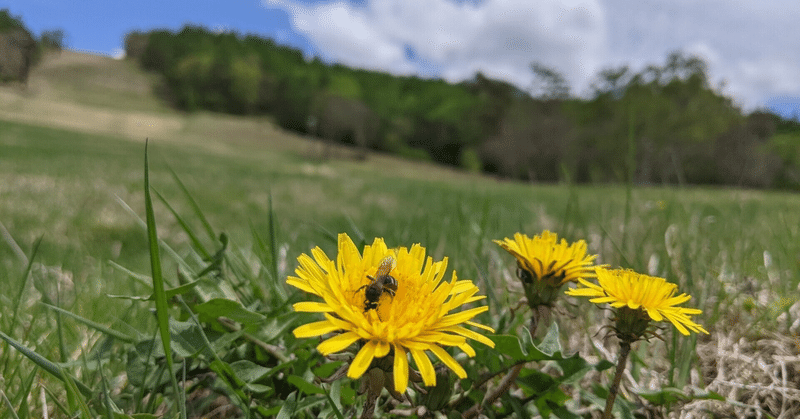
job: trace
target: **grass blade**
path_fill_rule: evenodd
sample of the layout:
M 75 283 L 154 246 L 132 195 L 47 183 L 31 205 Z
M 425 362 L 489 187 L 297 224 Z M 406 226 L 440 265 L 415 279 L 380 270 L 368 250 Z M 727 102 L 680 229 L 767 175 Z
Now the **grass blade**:
M 84 318 L 61 308 L 44 303 L 39 303 L 42 305 L 52 310 L 70 317 L 83 324 L 126 343 L 134 343 L 138 339 L 109 328 L 103 325 Z
M 144 166 L 144 187 L 146 220 L 148 241 L 149 247 L 154 296 L 156 308 L 156 313 L 160 336 L 165 355 L 167 370 L 169 374 L 176 400 L 179 400 L 179 390 L 177 380 L 174 373 L 169 326 L 169 316 L 167 300 L 159 254 L 159 243 L 156 228 L 155 219 L 150 191 L 148 154 L 146 141 L 145 147 Z M 182 418 L 186 418 L 185 408 L 176 403 L 179 407 Z
M 47 395 L 49 395 L 50 399 L 55 406 L 57 411 L 60 411 L 64 417 L 70 417 L 70 413 L 68 408 L 61 401 L 59 396 L 53 393 L 48 387 L 42 386 L 42 388 Z
M 269 209 L 268 216 L 270 239 L 270 247 L 272 258 L 271 265 L 273 276 L 275 282 L 279 281 L 278 262 L 278 249 L 275 217 L 271 192 L 269 193 L 268 200 Z M 281 292 L 281 298 L 285 300 L 286 294 Z
M 269 267 L 267 275 L 268 286 L 271 291 L 270 297 L 273 303 L 273 306 L 282 305 L 286 302 L 288 296 L 285 290 L 281 287 L 279 279 L 277 239 L 275 217 L 272 205 L 272 199 L 270 194 L 269 198 L 269 206 L 268 219 L 270 238 L 269 250 L 264 240 L 251 221 L 250 227 L 254 242 L 258 249 L 265 266 L 267 255 L 269 258 Z
M 188 272 L 193 272 L 193 269 L 185 262 L 181 256 L 166 243 L 159 240 L 160 246 L 169 254 L 172 259 L 184 269 Z M 138 221 L 142 228 L 147 229 L 147 225 L 146 221 L 141 219 L 135 211 L 124 201 L 121 198 L 117 197 L 118 203 L 130 214 Z M 149 286 L 149 282 L 147 285 Z
M 76 400 L 78 404 L 80 409 L 83 413 L 86 418 L 92 418 L 93 416 L 90 411 L 84 399 L 78 396 L 79 389 L 76 385 L 76 382 L 68 375 L 63 372 L 60 367 L 58 367 L 61 374 L 64 378 L 63 380 L 67 393 L 73 395 L 74 400 Z M 86 396 L 87 398 L 90 396 Z
M 102 364 L 98 369 L 101 379 L 103 402 L 105 410 L 105 416 L 109 419 L 114 419 L 114 408 L 109 389 L 107 380 L 103 371 Z
M 8 408 L 8 411 L 14 419 L 20 419 L 11 402 L 7 397 L 4 391 L 0 390 L 0 395 L 2 395 L 2 397 Z
M 34 385 L 34 381 L 39 369 L 33 368 L 18 390 L 20 396 L 19 413 L 20 419 L 27 419 L 31 417 L 30 410 L 29 400 L 32 393 L 32 389 Z
M 4 333 L 0 331 L 0 339 L 2 339 L 32 361 L 38 366 L 55 377 L 64 382 L 67 378 L 66 374 L 62 373 L 61 368 L 56 364 L 50 361 L 41 355 L 18 342 Z M 78 390 L 86 397 L 91 397 L 92 391 L 85 385 L 79 381 L 75 381 Z
M 203 213 L 199 206 L 175 172 L 170 168 L 170 172 L 173 178 L 179 187 L 186 197 L 195 214 L 202 224 L 206 231 L 210 240 L 215 241 L 216 235 L 211 225 Z
M 19 311 L 26 284 L 31 272 L 33 262 L 43 238 L 41 235 L 34 243 L 32 253 L 29 259 L 25 270 L 19 282 L 19 290 L 15 297 L 12 301 L 14 301 L 14 305 L 11 311 L 11 321 L 9 326 L 7 326 L 7 330 L 12 333 L 17 324 Z M 5 366 L 3 369 L 3 376 L 8 376 L 8 368 L 10 364 L 8 361 L 9 352 L 6 353 L 3 359 L 3 363 Z
M 329 405 L 338 419 L 344 419 L 344 417 L 340 410 L 341 404 L 342 403 L 336 403 L 331 396 L 331 391 L 328 390 L 323 387 L 324 391 L 325 390 L 324 394 L 326 397 L 328 401 Z
M 211 257 L 208 251 L 194 232 L 187 223 L 158 191 L 154 190 L 156 195 L 172 214 L 181 227 L 188 236 L 192 244 L 200 253 L 203 259 Z
M 0 223 L 0 236 L 2 236 L 13 252 L 22 263 L 22 264 L 27 265 L 29 261 L 23 250 L 19 246 L 5 227 L 1 221 Z

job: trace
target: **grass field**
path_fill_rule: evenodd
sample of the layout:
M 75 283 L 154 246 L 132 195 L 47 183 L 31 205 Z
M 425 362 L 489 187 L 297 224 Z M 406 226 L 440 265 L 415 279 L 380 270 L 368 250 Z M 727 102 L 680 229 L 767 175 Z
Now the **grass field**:
M 7 316 L 1 320 L 2 330 L 53 360 L 78 361 L 103 335 L 81 327 L 58 328 L 53 313 L 37 304 L 37 294 L 76 314 L 109 326 L 122 320 L 138 330 L 154 330 L 147 304 L 109 298 L 107 294 L 148 295 L 148 288 L 115 265 L 149 276 L 147 237 L 138 217 L 144 219 L 143 169 L 144 139 L 150 137 L 150 184 L 196 232 L 204 229 L 174 175 L 182 182 L 217 233 L 226 232 L 244 259 L 258 253 L 257 236 L 277 239 L 275 267 L 280 283 L 295 270 L 297 256 L 316 246 L 335 256 L 335 234 L 346 231 L 360 245 L 382 236 L 391 247 L 422 243 L 436 260 L 446 256 L 460 277 L 475 279 L 491 309 L 480 321 L 507 332 L 520 324 L 509 321 L 509 312 L 523 295 L 515 286 L 513 260 L 491 241 L 522 232 L 532 236 L 548 228 L 571 241 L 583 239 L 601 263 L 664 277 L 694 297 L 687 305 L 704 310 L 697 320 L 712 334 L 708 337 L 659 341 L 639 345 L 636 356 L 644 361 L 630 378 L 643 388 L 654 383 L 679 360 L 684 366 L 665 381 L 670 385 L 712 388 L 733 401 L 765 408 L 772 412 L 800 412 L 800 394 L 775 389 L 800 387 L 800 343 L 793 337 L 800 332 L 800 196 L 788 193 L 699 188 L 635 187 L 630 192 L 623 186 L 536 185 L 503 181 L 370 153 L 365 160 L 354 159 L 348 149 L 336 149 L 331 158 L 320 158 L 320 143 L 275 129 L 268 121 L 207 114 L 183 115 L 161 107 L 147 88 L 129 89 L 88 77 L 78 89 L 69 85 L 55 63 L 50 63 L 32 78 L 33 86 L 47 86 L 47 94 L 27 96 L 8 89 L 0 93 L 7 106 L 0 114 L 0 221 L 8 232 L 0 249 L 0 297 L 5 307 L 20 304 L 20 321 L 12 329 Z M 578 312 L 573 303 L 563 305 L 562 334 L 569 349 L 601 357 L 606 347 L 596 335 L 604 312 L 582 303 Z M 181 257 L 197 262 L 190 238 L 162 201 L 155 202 L 159 236 Z M 6 346 L 0 346 L 6 394 L 11 398 L 25 392 L 28 361 Z M 63 65 L 82 75 L 88 65 L 99 75 L 108 68 L 129 72 L 126 80 L 150 81 L 125 63 L 70 57 Z M 26 263 L 38 238 L 42 237 L 31 282 L 21 282 Z M 49 120 L 47 109 L 73 108 L 74 118 Z M 176 260 L 165 255 L 165 280 L 175 285 Z M 118 377 L 125 372 L 123 364 L 109 363 L 109 376 Z M 683 412 L 711 409 L 708 401 L 696 401 Z M 220 245 L 203 234 L 200 241 L 210 250 Z M 157 127 L 127 123 L 135 119 L 160 122 Z M 772 390 L 737 387 L 737 383 L 767 387 L 772 383 Z M 784 405 L 769 407 L 780 392 Z M 270 233 L 270 215 L 275 219 L 275 234 Z

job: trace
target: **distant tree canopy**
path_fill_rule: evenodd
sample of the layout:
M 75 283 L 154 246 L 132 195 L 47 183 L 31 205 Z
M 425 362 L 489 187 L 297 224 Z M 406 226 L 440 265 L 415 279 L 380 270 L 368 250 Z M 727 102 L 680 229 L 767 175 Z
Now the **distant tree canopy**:
M 800 160 L 789 145 L 772 146 L 770 142 L 778 126 L 795 133 L 781 118 L 766 114 L 745 115 L 709 84 L 703 60 L 674 52 L 661 67 L 653 65 L 637 73 L 625 68 L 603 70 L 597 77 L 591 99 L 572 98 L 567 81 L 557 70 L 536 62 L 530 64 L 536 83 L 528 93 L 502 81 L 492 80 L 479 73 L 473 79 L 458 84 L 349 68 L 306 58 L 299 51 L 256 36 L 212 32 L 202 27 L 188 26 L 176 33 L 167 31 L 132 32 L 125 38 L 126 56 L 165 76 L 168 97 L 177 107 L 189 111 L 201 109 L 230 113 L 271 115 L 283 127 L 338 142 L 495 173 L 502 176 L 555 182 L 567 178 L 582 182 L 631 180 L 638 183 L 709 183 L 764 186 L 800 184 L 795 167 Z M 794 134 L 781 133 L 784 142 Z
M 0 14 L 0 82 L 13 81 L 27 82 L 28 75 L 31 67 L 37 62 L 40 56 L 40 51 L 35 39 L 19 18 L 12 16 L 7 9 L 1 9 Z
M 46 30 L 41 33 L 39 42 L 42 48 L 48 49 L 60 52 L 64 47 L 65 33 L 63 29 L 56 29 L 52 30 Z

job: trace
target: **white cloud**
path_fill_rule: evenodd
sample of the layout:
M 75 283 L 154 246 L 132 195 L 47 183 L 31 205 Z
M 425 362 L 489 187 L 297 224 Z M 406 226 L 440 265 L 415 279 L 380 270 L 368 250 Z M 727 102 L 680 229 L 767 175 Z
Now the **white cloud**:
M 800 32 L 797 22 L 800 17 L 800 3 L 795 0 L 777 0 L 765 2 L 758 0 L 673 0 L 669 1 L 605 0 L 609 32 L 609 62 L 617 65 L 628 64 L 636 70 L 652 63 L 662 64 L 669 52 L 680 50 L 698 55 L 707 62 L 712 85 L 725 84 L 724 92 L 747 110 L 763 105 L 772 97 L 778 95 L 800 96 L 800 84 L 797 76 L 800 72 L 800 63 L 797 59 L 797 53 L 800 49 Z
M 772 96 L 800 96 L 800 61 L 796 58 L 800 47 L 800 2 L 793 0 L 762 1 L 758 0 L 537 0 L 483 0 L 475 4 L 453 0 L 368 0 L 357 6 L 343 0 L 313 4 L 301 3 L 296 0 L 263 0 L 264 6 L 286 9 L 296 31 L 306 36 L 326 60 L 364 68 L 388 71 L 397 74 L 435 74 L 453 82 L 471 78 L 478 70 L 491 77 L 509 81 L 524 89 L 529 88 L 532 78 L 529 63 L 536 61 L 561 71 L 573 87 L 574 93 L 583 93 L 592 79 L 601 69 L 626 65 L 637 71 L 649 64 L 663 64 L 669 52 L 680 50 L 699 55 L 707 61 L 712 85 L 726 84 L 725 91 L 747 110 L 762 105 Z M 408 57 L 407 50 L 413 51 L 413 57 Z
M 432 66 L 441 77 L 453 82 L 473 77 L 477 71 L 512 82 L 524 88 L 530 85 L 533 76 L 528 66 L 533 60 L 557 68 L 574 84 L 581 83 L 599 69 L 605 46 L 605 32 L 603 13 L 597 1 L 571 1 L 485 0 L 479 4 L 459 3 L 449 0 L 397 0 L 369 1 L 363 6 L 355 6 L 344 1 L 307 5 L 290 1 L 271 0 L 263 3 L 269 7 L 279 7 L 288 11 L 295 29 L 309 38 L 325 59 L 364 68 L 384 70 L 399 74 L 425 74 Z M 407 47 L 415 53 L 413 59 L 406 56 Z
M 110 56 L 111 54 L 111 57 L 117 60 L 121 60 L 125 58 L 126 56 L 125 49 L 121 47 L 117 47 L 112 50 Z

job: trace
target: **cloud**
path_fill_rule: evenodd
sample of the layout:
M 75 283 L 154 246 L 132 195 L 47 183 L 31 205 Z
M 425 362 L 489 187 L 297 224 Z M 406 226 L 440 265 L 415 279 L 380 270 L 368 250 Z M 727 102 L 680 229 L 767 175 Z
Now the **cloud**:
M 747 110 L 766 104 L 772 96 L 789 94 L 800 95 L 800 63 L 796 58 L 800 43 L 797 19 L 800 14 L 800 3 L 795 0 L 778 0 L 767 2 L 756 0 L 674 0 L 662 2 L 642 2 L 638 0 L 605 0 L 604 5 L 608 18 L 609 38 L 608 63 L 630 64 L 633 69 L 643 68 L 647 64 L 662 64 L 669 52 L 680 50 L 698 55 L 707 62 L 712 85 L 725 84 L 724 92 Z
M 795 59 L 800 47 L 800 30 L 796 22 L 800 12 L 800 3 L 795 0 L 703 0 L 641 1 L 637 0 L 481 0 L 476 2 L 451 0 L 364 0 L 357 5 L 343 0 L 311 4 L 297 0 L 263 0 L 264 6 L 288 11 L 294 29 L 308 38 L 323 59 L 352 66 L 401 74 L 437 75 L 451 81 L 469 80 L 478 70 L 489 76 L 511 82 L 524 89 L 530 88 L 533 76 L 529 66 L 534 61 L 556 69 L 564 74 L 576 94 L 585 92 L 594 76 L 602 69 L 627 65 L 637 72 L 650 64 L 662 65 L 669 53 L 680 50 L 698 55 L 708 63 L 711 82 L 716 86 L 725 85 L 724 92 L 747 110 L 763 105 L 776 96 L 800 96 L 800 60 Z
M 308 37 L 325 59 L 363 68 L 387 71 L 397 74 L 424 74 L 434 69 L 439 76 L 453 82 L 471 78 L 478 70 L 489 76 L 506 80 L 526 89 L 532 82 L 531 62 L 536 61 L 558 69 L 574 84 L 583 82 L 598 70 L 602 60 L 606 36 L 602 9 L 596 1 L 570 1 L 486 0 L 477 4 L 459 3 L 449 0 L 396 0 L 370 1 L 358 6 L 342 1 L 309 5 L 289 0 L 264 1 L 266 7 L 279 7 L 289 12 L 294 29 Z

